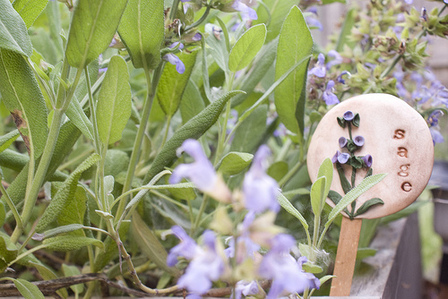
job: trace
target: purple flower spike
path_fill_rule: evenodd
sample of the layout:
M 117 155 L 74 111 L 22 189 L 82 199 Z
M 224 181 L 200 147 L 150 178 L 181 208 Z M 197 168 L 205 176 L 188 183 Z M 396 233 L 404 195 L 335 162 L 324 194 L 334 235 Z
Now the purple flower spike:
M 193 157 L 195 161 L 189 164 L 179 164 L 174 170 L 169 180 L 170 185 L 171 184 L 179 183 L 183 178 L 186 178 L 193 182 L 201 191 L 210 195 L 221 202 L 229 202 L 231 198 L 231 193 L 216 173 L 212 164 L 207 158 L 199 142 L 193 139 L 186 139 L 178 150 L 184 151 L 192 157 Z
M 345 84 L 345 79 L 343 79 L 343 76 L 347 76 L 348 78 L 352 75 L 347 71 L 344 71 L 337 77 L 337 81 L 340 83 Z
M 187 268 L 185 273 L 178 281 L 179 287 L 185 288 L 194 294 L 192 295 L 201 295 L 208 291 L 212 285 L 212 281 L 218 280 L 224 270 L 224 263 L 222 259 L 215 249 L 215 234 L 211 231 L 206 231 L 203 235 L 205 248 L 198 251 Z
M 444 115 L 442 111 L 440 110 L 435 110 L 429 115 L 428 120 L 429 124 L 431 127 L 439 125 L 438 124 L 439 118 Z
M 167 265 L 171 267 L 176 265 L 178 257 L 184 257 L 189 260 L 193 259 L 193 258 L 198 252 L 199 248 L 195 242 L 192 238 L 188 236 L 184 229 L 179 226 L 173 226 L 171 230 L 182 242 L 171 249 L 167 257 Z
M 301 266 L 289 253 L 290 249 L 295 245 L 295 241 L 291 236 L 283 234 L 278 234 L 272 241 L 272 248 L 264 257 L 261 263 L 258 271 L 261 276 L 267 279 L 272 279 L 272 285 L 267 297 L 269 299 L 278 298 L 283 292 L 294 293 L 301 293 L 306 289 L 310 289 L 316 286 L 314 275 L 309 276 L 310 273 L 306 273 L 302 271 Z
M 323 92 L 323 96 L 322 96 L 327 105 L 332 105 L 337 104 L 339 103 L 339 99 L 337 97 L 333 92 L 333 90 L 335 83 L 333 80 L 330 80 L 327 84 L 326 90 Z
M 343 118 L 347 121 L 352 121 L 354 119 L 355 115 L 352 111 L 348 110 L 350 111 L 346 111 L 343 116 Z
M 260 213 L 268 209 L 274 212 L 279 212 L 280 206 L 276 199 L 278 192 L 278 184 L 274 179 L 265 173 L 267 168 L 265 160 L 270 156 L 270 150 L 266 145 L 262 145 L 255 154 L 250 170 L 246 174 L 243 183 L 243 187 L 242 187 L 245 200 L 245 205 L 248 210 L 256 213 Z
M 359 135 L 357 136 L 355 136 L 353 142 L 354 140 L 355 145 L 359 147 L 362 147 L 363 146 L 365 142 L 365 138 L 363 136 Z
M 326 76 L 325 57 L 321 52 L 318 56 L 318 60 L 315 66 L 309 71 L 309 75 L 314 75 L 318 77 L 322 78 Z
M 363 155 L 362 160 L 363 160 L 366 167 L 369 168 L 372 166 L 373 160 L 372 156 L 369 154 L 364 156 Z
M 164 54 L 163 59 L 176 66 L 176 70 L 179 74 L 183 74 L 185 71 L 185 67 L 184 63 L 180 60 L 180 58 L 175 55 L 171 53 L 169 53 L 165 55 Z
M 241 298 L 243 294 L 246 298 L 249 295 L 255 295 L 259 292 L 258 285 L 256 281 L 249 281 L 251 282 L 245 281 L 238 281 L 235 287 L 235 299 L 241 299 Z
M 334 50 L 330 50 L 328 53 L 328 56 L 335 58 L 331 61 L 327 63 L 326 67 L 329 69 L 334 66 L 337 65 L 341 64 L 343 62 L 343 58 L 342 57 L 338 52 Z
M 347 163 L 350 158 L 350 155 L 347 153 L 342 153 L 337 157 L 337 161 L 341 164 L 343 164 Z
M 232 4 L 232 8 L 236 10 L 236 11 L 240 11 L 243 15 L 243 19 L 246 19 L 257 20 L 258 17 L 256 11 L 244 3 L 242 3 L 242 0 L 234 0 L 236 1 Z
M 348 140 L 344 137 L 340 137 L 338 141 L 339 141 L 339 146 L 342 148 L 346 147 L 348 142 Z

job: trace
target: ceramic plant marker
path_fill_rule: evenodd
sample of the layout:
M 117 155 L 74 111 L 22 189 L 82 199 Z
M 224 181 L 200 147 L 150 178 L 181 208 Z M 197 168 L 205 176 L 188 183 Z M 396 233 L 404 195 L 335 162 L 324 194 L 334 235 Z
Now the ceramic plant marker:
M 362 156 L 366 161 L 361 168 L 357 169 L 354 176 L 352 166 L 338 162 L 334 163 L 334 171 L 331 189 L 343 196 L 344 192 L 339 174 L 345 175 L 349 184 L 356 186 L 368 175 L 369 169 L 372 174 L 387 174 L 384 179 L 356 199 L 354 205 L 349 205 L 343 217 L 335 266 L 330 296 L 349 296 L 354 269 L 362 220 L 383 217 L 397 212 L 414 202 L 424 189 L 430 177 L 433 165 L 434 153 L 432 138 L 426 122 L 421 115 L 402 100 L 388 94 L 366 94 L 351 98 L 337 105 L 328 112 L 322 119 L 313 135 L 308 152 L 308 168 L 311 180 L 316 181 L 320 164 L 327 158 L 335 157 L 337 151 L 350 154 L 349 147 L 353 150 L 353 143 L 363 144 L 356 147 L 351 156 L 358 157 L 356 164 L 363 161 Z M 349 110 L 358 119 L 353 121 L 338 120 Z M 375 203 L 365 212 L 358 215 L 357 212 L 370 203 Z M 327 197 L 327 204 L 334 206 L 334 202 Z M 348 155 L 342 155 L 339 159 L 344 162 Z M 350 145 L 344 145 L 344 139 L 339 139 L 344 136 Z M 368 162 L 369 154 L 372 159 Z

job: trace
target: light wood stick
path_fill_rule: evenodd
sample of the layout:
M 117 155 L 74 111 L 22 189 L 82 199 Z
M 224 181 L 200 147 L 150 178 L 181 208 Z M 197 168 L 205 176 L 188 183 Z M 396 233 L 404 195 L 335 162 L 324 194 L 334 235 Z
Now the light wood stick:
M 330 296 L 349 296 L 353 277 L 359 240 L 362 223 L 362 219 L 349 220 L 351 219 L 344 217 L 342 219 L 341 229 L 335 263 L 334 272 L 333 272 L 336 277 L 332 279 L 332 283 L 330 291 Z

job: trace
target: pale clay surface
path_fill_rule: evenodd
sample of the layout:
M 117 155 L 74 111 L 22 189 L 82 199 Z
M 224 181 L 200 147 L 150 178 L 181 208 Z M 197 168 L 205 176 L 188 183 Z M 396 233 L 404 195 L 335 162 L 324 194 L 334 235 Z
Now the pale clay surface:
M 342 129 L 337 122 L 337 117 L 341 117 L 348 109 L 360 115 L 360 128 L 352 127 L 352 136 L 361 135 L 365 138 L 365 144 L 361 149 L 355 152 L 356 156 L 372 155 L 373 159 L 372 169 L 374 174 L 387 173 L 388 175 L 379 183 L 358 198 L 356 207 L 360 207 L 364 202 L 371 198 L 378 197 L 384 201 L 384 205 L 375 206 L 359 217 L 369 219 L 381 217 L 392 214 L 401 210 L 416 200 L 427 184 L 433 167 L 434 151 L 432 137 L 425 121 L 420 114 L 403 101 L 393 96 L 385 94 L 367 94 L 351 98 L 337 105 L 326 114 L 319 124 L 312 138 L 308 153 L 308 168 L 311 180 L 315 182 L 319 167 L 324 159 L 333 157 L 337 150 L 347 152 L 339 148 L 338 139 L 342 136 L 349 138 L 348 128 Z M 336 167 L 334 167 L 333 181 L 331 188 L 343 196 L 342 189 Z M 360 183 L 365 175 L 365 170 L 357 171 L 356 186 Z M 346 175 L 350 182 L 351 167 L 346 169 Z M 327 199 L 328 203 L 332 205 L 331 200 Z

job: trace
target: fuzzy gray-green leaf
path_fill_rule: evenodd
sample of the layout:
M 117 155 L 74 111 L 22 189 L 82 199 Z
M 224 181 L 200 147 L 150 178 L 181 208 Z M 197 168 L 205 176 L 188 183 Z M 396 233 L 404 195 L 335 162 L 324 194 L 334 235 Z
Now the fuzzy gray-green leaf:
M 253 156 L 252 154 L 241 152 L 230 152 L 225 155 L 219 163 L 218 171 L 224 174 L 229 175 L 234 175 L 239 173 L 244 170 L 248 166 L 249 166 L 252 160 Z
M 80 177 L 83 172 L 88 169 L 96 163 L 101 157 L 97 154 L 92 154 L 80 165 L 76 168 L 59 189 L 42 216 L 39 221 L 36 228 L 36 232 L 41 232 L 44 230 L 57 218 L 69 199 L 73 197 L 76 190 L 77 184 Z
M 6 149 L 16 140 L 19 135 L 19 131 L 18 130 L 14 130 L 0 137 L 0 152 L 2 152 Z
M 127 48 L 135 68 L 142 68 L 155 69 L 159 63 L 161 59 L 160 51 L 164 41 L 165 24 L 164 23 L 164 1 L 156 0 L 130 0 L 123 15 L 122 20 L 118 29 L 120 36 Z
M 239 71 L 247 66 L 252 61 L 263 45 L 266 37 L 266 26 L 263 24 L 258 24 L 260 25 L 253 26 L 242 35 L 235 44 L 232 49 L 229 56 L 229 70 L 233 72 Z
M 18 278 L 20 279 L 15 279 L 13 280 L 14 284 L 25 299 L 42 299 L 46 298 L 44 296 L 37 286 L 26 280 L 22 279 Z
M 128 0 L 79 0 L 72 19 L 68 40 L 66 54 L 68 62 L 71 66 L 82 69 L 92 61 L 96 59 L 110 44 L 115 33 Z
M 295 5 L 290 11 L 283 24 L 279 38 L 275 71 L 275 78 L 278 79 L 294 64 L 311 54 L 313 45 L 313 40 L 309 29 L 300 9 Z M 306 82 L 307 67 L 307 63 L 300 66 L 281 83 L 275 91 L 275 105 L 280 119 L 286 127 L 300 138 L 303 134 L 304 126 L 304 115 L 305 101 L 304 90 Z
M 9 50 L 17 53 L 22 55 L 31 56 L 32 52 L 32 45 L 27 31 L 27 27 L 21 17 L 13 7 L 9 0 L 0 0 L 0 48 Z
M 56 251 L 60 251 L 65 252 L 70 251 L 77 250 L 89 245 L 93 245 L 98 247 L 102 249 L 104 248 L 104 243 L 100 240 L 86 237 L 67 235 L 61 235 L 63 236 L 58 236 L 44 240 L 43 243 L 47 249 Z
M 166 263 L 167 253 L 165 249 L 158 239 L 152 231 L 145 223 L 138 214 L 139 213 L 134 213 L 132 219 L 132 232 L 134 236 L 137 243 L 141 249 L 144 254 L 153 262 L 162 269 L 174 276 L 179 276 L 180 274 L 179 270 L 173 267 L 168 267 Z
M 121 139 L 122 133 L 131 114 L 131 91 L 129 83 L 129 75 L 126 62 L 119 56 L 113 56 L 110 61 L 108 69 L 99 94 L 97 109 L 97 120 L 99 136 L 102 143 L 106 145 L 113 143 Z
M 14 8 L 19 14 L 22 18 L 25 23 L 26 27 L 29 28 L 46 7 L 49 1 L 45 0 L 16 0 L 12 3 Z
M 188 82 L 196 60 L 197 51 L 189 54 L 185 53 L 179 53 L 178 56 L 185 65 L 185 70 L 182 74 L 178 73 L 175 66 L 171 64 L 166 64 L 157 88 L 157 98 L 162 109 L 166 115 L 170 117 L 173 116 L 179 107 L 183 94 Z
M 170 166 L 176 158 L 176 150 L 182 145 L 183 141 L 190 138 L 197 139 L 203 135 L 218 119 L 226 103 L 235 95 L 242 93 L 242 91 L 231 91 L 209 105 L 197 115 L 186 123 L 176 131 L 172 137 L 165 144 L 153 162 L 149 171 L 145 177 L 144 182 L 146 184 L 158 173 L 162 171 L 166 166 Z
M 32 70 L 22 55 L 5 49 L 0 49 L 0 92 L 2 96 L 2 101 L 11 113 L 18 129 L 28 149 L 34 151 L 34 158 L 39 157 L 47 141 L 47 110 L 44 98 L 41 92 Z

